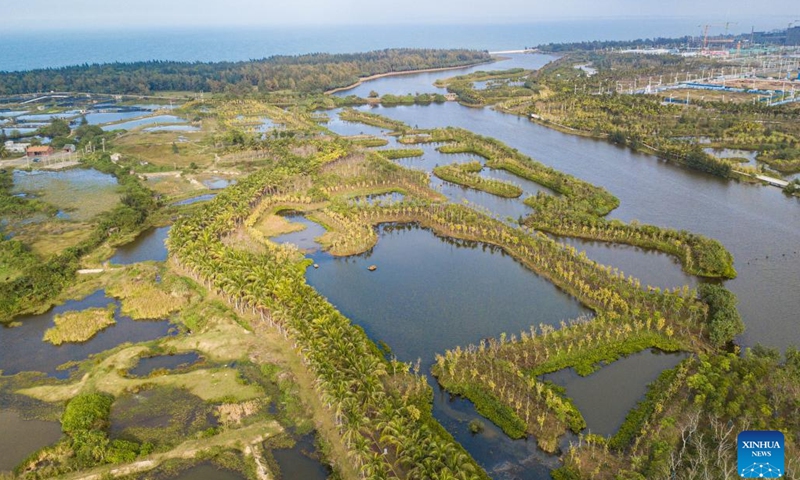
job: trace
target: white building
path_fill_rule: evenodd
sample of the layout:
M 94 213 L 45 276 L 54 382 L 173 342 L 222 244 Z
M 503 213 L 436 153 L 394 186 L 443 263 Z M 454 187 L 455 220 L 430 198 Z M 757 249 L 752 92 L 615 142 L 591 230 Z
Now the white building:
M 13 141 L 6 141 L 4 144 L 6 151 L 10 153 L 16 153 L 25 154 L 27 150 L 31 145 L 30 143 L 16 143 Z

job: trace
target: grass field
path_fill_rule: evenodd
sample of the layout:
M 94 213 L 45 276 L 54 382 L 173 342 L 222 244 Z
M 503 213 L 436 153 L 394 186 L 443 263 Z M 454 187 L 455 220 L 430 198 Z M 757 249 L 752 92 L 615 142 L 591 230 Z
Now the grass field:
M 90 223 L 82 222 L 69 222 L 55 219 L 39 223 L 28 223 L 15 232 L 15 238 L 29 246 L 32 252 L 40 258 L 45 259 L 70 247 L 77 245 L 91 236 L 94 227 Z
M 204 141 L 210 135 L 206 130 L 199 132 L 138 132 L 124 135 L 115 141 L 115 150 L 121 154 L 123 158 L 130 157 L 140 162 L 147 162 L 156 167 L 167 167 L 177 169 L 185 169 L 190 167 L 193 163 L 200 168 L 204 168 L 213 164 L 215 157 L 213 147 L 206 145 Z M 180 141 L 178 137 L 184 137 L 188 141 Z
M 104 329 L 116 323 L 114 316 L 115 306 L 112 304 L 105 308 L 94 308 L 81 311 L 66 312 L 55 316 L 54 320 L 55 326 L 45 331 L 43 341 L 58 345 L 65 343 L 79 343 L 87 341 Z

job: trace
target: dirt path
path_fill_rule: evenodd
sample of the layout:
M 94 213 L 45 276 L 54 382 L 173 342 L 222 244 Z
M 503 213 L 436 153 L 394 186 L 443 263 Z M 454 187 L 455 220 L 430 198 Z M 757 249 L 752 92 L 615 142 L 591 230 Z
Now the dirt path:
M 214 437 L 209 438 L 188 440 L 167 452 L 154 454 L 130 464 L 101 467 L 88 472 L 82 472 L 64 476 L 65 479 L 100 480 L 108 475 L 116 477 L 139 473 L 151 470 L 157 467 L 166 460 L 175 459 L 189 459 L 196 458 L 199 452 L 217 447 L 241 449 L 248 456 L 253 456 L 258 468 L 258 472 L 260 480 L 270 480 L 271 476 L 260 455 L 260 444 L 267 439 L 282 432 L 283 428 L 276 421 L 267 421 L 239 429 L 227 430 Z

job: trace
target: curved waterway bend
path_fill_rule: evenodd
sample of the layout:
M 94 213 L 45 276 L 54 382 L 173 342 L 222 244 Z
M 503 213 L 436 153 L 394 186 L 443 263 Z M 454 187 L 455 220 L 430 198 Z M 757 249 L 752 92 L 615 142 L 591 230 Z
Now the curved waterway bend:
M 430 186 L 447 197 L 449 201 L 457 204 L 466 203 L 500 220 L 513 224 L 520 218 L 532 214 L 534 210 L 523 203 L 524 199 L 542 192 L 555 195 L 553 191 L 534 182 L 521 178 L 502 170 L 483 169 L 481 176 L 513 183 L 523 189 L 523 195 L 518 198 L 505 198 L 442 180 L 432 174 L 433 169 L 437 166 L 476 160 L 483 162 L 481 158 L 471 154 L 445 154 L 438 151 L 435 144 L 413 145 L 423 151 L 423 156 L 398 159 L 393 162 L 404 167 L 423 171 L 429 174 Z M 697 278 L 684 272 L 680 263 L 675 257 L 656 251 L 621 245 L 570 238 L 555 238 L 585 252 L 589 258 L 602 264 L 614 266 L 628 275 L 632 275 L 640 280 L 644 289 L 649 285 L 664 288 L 678 288 L 684 285 L 696 286 Z M 330 111 L 331 121 L 328 126 L 335 134 L 346 135 L 356 132 L 379 136 L 385 135 L 386 131 L 373 127 L 341 121 L 338 116 L 339 110 Z M 397 142 L 395 137 L 383 136 L 391 142 L 384 148 L 409 148 Z M 364 126 L 363 132 L 357 129 Z
M 735 257 L 738 277 L 725 283 L 739 298 L 739 309 L 748 328 L 740 342 L 749 346 L 759 343 L 784 348 L 790 345 L 800 345 L 800 332 L 796 320 L 800 304 L 800 227 L 800 199 L 787 197 L 776 188 L 737 183 L 687 169 L 601 141 L 566 134 L 541 126 L 521 117 L 505 114 L 487 108 L 479 109 L 463 107 L 453 102 L 424 106 L 377 107 L 371 111 L 424 128 L 455 126 L 498 139 L 543 163 L 607 189 L 620 199 L 622 205 L 609 216 L 626 221 L 633 220 L 702 234 L 721 241 Z
M 489 71 L 506 70 L 515 68 L 534 69 L 540 68 L 556 58 L 550 55 L 536 54 L 507 54 L 497 57 L 495 62 L 462 68 L 431 72 L 425 72 L 384 77 L 365 82 L 351 89 L 341 91 L 334 94 L 342 97 L 352 95 L 367 98 L 372 90 L 381 95 L 389 94 L 396 95 L 402 95 L 424 93 L 446 93 L 446 89 L 436 87 L 432 84 L 439 78 L 445 78 L 472 73 L 478 71 Z

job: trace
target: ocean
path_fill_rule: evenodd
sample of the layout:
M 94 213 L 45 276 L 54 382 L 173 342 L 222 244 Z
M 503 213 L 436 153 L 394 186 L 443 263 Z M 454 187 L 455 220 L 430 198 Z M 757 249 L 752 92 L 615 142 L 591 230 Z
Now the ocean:
M 710 23 L 712 19 L 685 17 L 664 17 L 660 18 L 628 18 L 543 21 L 506 25 L 410 25 L 267 27 L 234 27 L 131 29 L 112 29 L 101 25 L 87 30 L 67 30 L 55 28 L 10 30 L 8 21 L 0 25 L 0 71 L 15 71 L 83 64 L 156 60 L 201 61 L 230 61 L 258 59 L 276 55 L 292 55 L 321 52 L 336 53 L 358 52 L 395 47 L 442 48 L 467 48 L 492 51 L 514 49 L 546 43 L 592 40 L 621 40 L 660 37 L 674 37 L 700 34 L 699 24 Z M 749 31 L 752 24 L 757 30 L 784 27 L 788 22 L 778 16 L 740 20 L 736 31 Z

